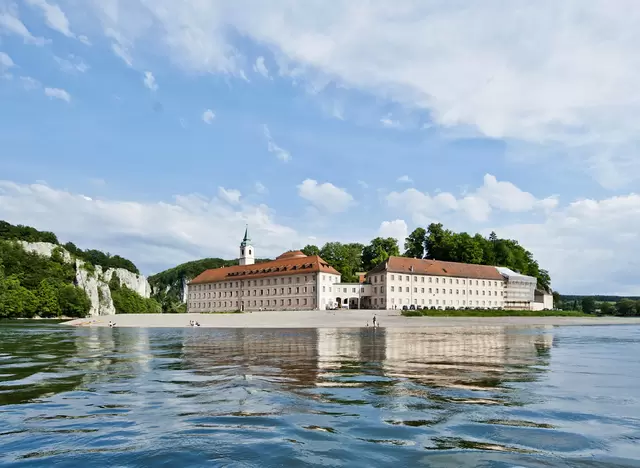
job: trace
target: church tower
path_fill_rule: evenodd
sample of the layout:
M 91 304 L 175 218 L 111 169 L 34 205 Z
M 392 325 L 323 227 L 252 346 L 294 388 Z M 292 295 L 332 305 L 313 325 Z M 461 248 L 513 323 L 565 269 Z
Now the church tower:
M 239 265 L 251 265 L 255 263 L 254 253 L 254 249 L 252 245 L 251 246 L 251 241 L 248 235 L 248 226 L 245 231 L 244 237 L 240 245 L 240 250 Z

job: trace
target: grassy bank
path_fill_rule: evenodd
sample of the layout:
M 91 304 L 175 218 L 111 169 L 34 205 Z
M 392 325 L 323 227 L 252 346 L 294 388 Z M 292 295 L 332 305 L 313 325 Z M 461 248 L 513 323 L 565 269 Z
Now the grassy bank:
M 412 317 L 426 316 L 435 317 L 511 317 L 515 316 L 528 317 L 595 317 L 592 315 L 584 314 L 578 311 L 547 310 L 543 311 L 519 310 L 499 310 L 492 309 L 488 310 L 404 310 L 401 312 L 403 316 Z

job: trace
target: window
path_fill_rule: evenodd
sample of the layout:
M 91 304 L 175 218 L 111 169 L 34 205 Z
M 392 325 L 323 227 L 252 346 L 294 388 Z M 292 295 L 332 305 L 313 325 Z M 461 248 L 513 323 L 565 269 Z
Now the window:
M 453 290 L 451 288 L 449 291 L 450 294 L 453 294 Z
M 456 290 L 456 294 L 459 294 L 459 290 L 457 288 Z
M 406 292 L 409 292 L 410 290 L 409 286 L 408 288 L 407 286 L 405 289 Z
M 292 289 L 291 288 L 290 286 L 287 290 L 287 293 L 290 294 L 291 294 Z
M 391 280 L 394 280 L 395 279 L 395 275 L 392 274 L 391 276 Z
M 485 286 L 485 282 L 483 279 L 482 284 L 484 286 Z
M 414 287 L 414 293 L 415 293 L 419 292 L 417 291 L 417 287 Z
M 300 299 L 296 299 L 296 305 L 299 305 L 300 303 Z
M 288 305 L 291 305 L 292 303 L 292 301 L 289 297 L 288 301 Z
M 301 288 L 297 287 L 295 289 L 295 293 L 298 294 L 299 294 L 299 289 Z
M 377 294 L 377 289 L 379 288 L 375 287 L 374 288 L 374 293 Z
M 429 288 L 428 291 L 431 295 L 432 292 L 432 288 Z
M 431 306 L 432 302 L 432 299 L 429 299 L 429 303 Z
M 280 305 L 283 306 L 284 304 L 284 299 L 281 299 L 280 301 Z
M 424 283 L 425 281 L 424 280 L 424 276 L 421 277 L 421 282 Z
M 390 288 L 391 292 L 394 292 L 394 286 L 391 286 Z
M 421 293 L 424 293 L 425 292 L 425 288 L 421 288 Z
M 303 293 L 307 293 L 307 288 L 306 285 L 303 289 Z
M 300 277 L 296 277 L 296 283 L 299 283 L 300 281 Z
M 439 288 L 436 288 L 436 294 L 439 294 Z
M 292 283 L 292 279 L 290 276 L 288 279 L 288 284 L 291 284 Z
M 322 292 L 326 292 L 325 289 L 326 289 L 325 286 L 322 286 Z
M 345 288 L 347 287 L 343 288 L 343 293 L 347 293 L 347 288 Z
M 456 284 L 459 284 L 459 279 L 456 279 Z
M 439 283 L 439 278 L 436 278 L 436 283 Z
M 429 277 L 429 283 L 432 283 L 432 277 Z
M 356 293 L 356 289 L 354 286 L 352 289 L 352 293 Z
M 304 299 L 304 300 L 303 304 L 306 305 L 307 305 L 307 299 Z
M 407 274 L 406 279 L 406 281 L 410 281 L 410 278 Z
M 394 304 L 395 304 L 395 298 L 391 298 L 391 303 Z
M 402 281 L 402 275 L 399 275 L 398 278 L 399 281 Z

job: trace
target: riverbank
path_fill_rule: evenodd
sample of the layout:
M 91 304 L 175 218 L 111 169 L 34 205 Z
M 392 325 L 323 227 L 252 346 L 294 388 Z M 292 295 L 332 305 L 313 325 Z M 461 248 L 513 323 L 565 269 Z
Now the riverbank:
M 371 326 L 374 313 L 381 327 L 392 328 L 472 326 L 558 326 L 640 324 L 640 317 L 629 318 L 615 317 L 442 317 L 404 317 L 397 311 L 386 311 L 348 310 L 346 311 L 277 311 L 234 314 L 125 314 L 73 320 L 62 324 L 83 327 L 107 327 L 110 320 L 115 322 L 117 327 L 167 328 L 188 327 L 191 320 L 197 321 L 202 327 L 217 328 L 347 328 Z

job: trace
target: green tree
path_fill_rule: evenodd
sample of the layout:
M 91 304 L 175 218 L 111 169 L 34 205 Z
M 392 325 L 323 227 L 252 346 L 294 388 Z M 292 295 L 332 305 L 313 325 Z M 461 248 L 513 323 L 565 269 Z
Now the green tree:
M 453 236 L 453 248 L 451 254 L 452 260 L 459 262 L 473 264 L 482 264 L 483 260 L 483 254 L 482 243 L 478 241 L 478 239 L 474 237 L 472 238 L 468 233 L 464 232 Z
M 581 302 L 582 308 L 583 313 L 587 314 L 594 315 L 596 311 L 596 304 L 595 300 L 591 297 L 584 297 Z
M 426 258 L 435 260 L 448 261 L 456 261 L 454 252 L 455 246 L 455 239 L 452 231 L 444 229 L 443 225 L 440 223 L 433 223 L 428 226 L 425 244 L 426 250 Z
M 602 302 L 600 305 L 600 315 L 612 315 L 615 313 L 615 309 L 614 305 L 609 302 Z
M 357 282 L 357 277 L 356 273 L 362 269 L 362 258 L 364 246 L 358 243 L 343 244 L 338 242 L 329 242 L 324 245 L 320 251 L 320 256 L 328 263 L 341 273 L 342 281 L 347 282 Z
M 625 298 L 616 303 L 616 309 L 617 315 L 622 316 L 632 316 L 636 315 L 635 301 Z
M 70 317 L 86 317 L 90 311 L 91 305 L 90 299 L 84 290 L 71 284 L 67 284 L 58 289 L 58 301 L 62 315 Z
M 411 234 L 409 234 L 405 241 L 404 246 L 405 249 L 404 256 L 409 257 L 422 259 L 425 255 L 425 245 L 427 233 L 425 229 L 421 227 L 417 227 Z
M 41 317 L 58 317 L 61 315 L 61 311 L 59 303 L 56 289 L 51 282 L 45 279 L 41 281 L 36 293 L 38 308 L 38 312 Z
M 307 245 L 301 250 L 305 255 L 310 256 L 315 256 L 320 255 L 320 249 L 315 245 Z
M 377 237 L 371 241 L 371 243 L 365 247 L 362 252 L 362 257 L 363 269 L 367 271 L 370 270 L 377 265 L 387 260 L 391 256 L 399 256 L 399 248 L 397 240 L 394 238 L 385 238 Z

